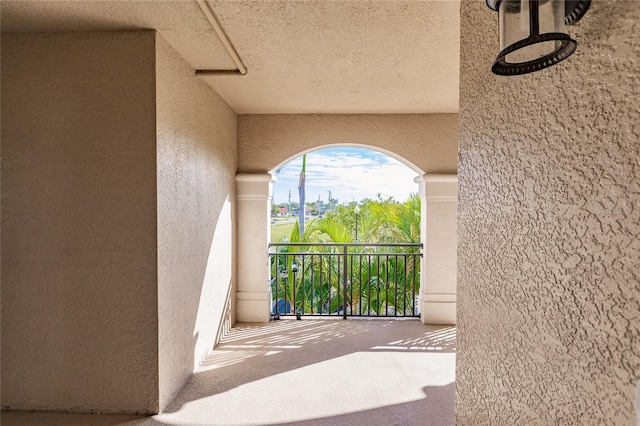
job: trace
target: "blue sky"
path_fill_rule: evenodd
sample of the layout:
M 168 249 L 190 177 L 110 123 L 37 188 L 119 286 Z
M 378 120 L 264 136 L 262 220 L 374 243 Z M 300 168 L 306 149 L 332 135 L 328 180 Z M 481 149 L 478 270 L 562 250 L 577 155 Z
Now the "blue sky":
M 418 193 L 418 185 L 412 181 L 418 174 L 395 159 L 385 154 L 365 149 L 341 147 L 318 150 L 307 154 L 306 185 L 306 198 L 308 202 L 317 201 L 319 195 L 324 203 L 328 201 L 328 189 L 332 192 L 332 198 L 337 198 L 341 204 L 345 202 L 358 201 L 365 198 L 377 198 L 378 192 L 385 198 L 390 196 L 399 201 L 405 201 L 411 193 Z M 291 190 L 291 202 L 299 202 L 298 189 L 297 189 L 302 163 L 302 155 L 283 166 L 276 175 L 277 181 L 274 185 L 274 203 L 287 203 L 289 190 Z

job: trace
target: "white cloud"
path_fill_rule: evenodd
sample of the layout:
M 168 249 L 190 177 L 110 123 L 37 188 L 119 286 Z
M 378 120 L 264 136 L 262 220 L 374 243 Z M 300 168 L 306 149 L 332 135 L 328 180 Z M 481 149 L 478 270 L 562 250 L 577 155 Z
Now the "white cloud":
M 377 198 L 378 193 L 384 198 L 390 196 L 399 201 L 404 201 L 410 194 L 418 192 L 418 185 L 412 181 L 418 174 L 395 159 L 386 155 L 369 150 L 353 148 L 331 148 L 307 154 L 306 183 L 306 201 L 316 201 L 319 195 L 325 203 L 328 199 L 328 190 L 331 190 L 333 198 L 337 198 L 341 203 L 368 198 Z M 302 156 L 284 166 L 277 175 L 278 180 L 274 186 L 274 199 L 276 203 L 287 202 L 289 190 L 291 192 L 291 200 L 297 202 L 299 197 L 297 188 L 302 164 Z

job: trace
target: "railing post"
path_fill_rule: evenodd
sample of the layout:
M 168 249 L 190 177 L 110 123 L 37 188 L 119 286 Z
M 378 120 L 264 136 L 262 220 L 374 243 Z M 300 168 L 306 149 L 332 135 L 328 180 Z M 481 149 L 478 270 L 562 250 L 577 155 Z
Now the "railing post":
M 348 276 L 347 272 L 348 260 L 348 255 L 347 253 L 348 249 L 347 245 L 343 245 L 343 319 L 347 320 L 347 301 L 346 297 L 347 293 L 347 280 Z

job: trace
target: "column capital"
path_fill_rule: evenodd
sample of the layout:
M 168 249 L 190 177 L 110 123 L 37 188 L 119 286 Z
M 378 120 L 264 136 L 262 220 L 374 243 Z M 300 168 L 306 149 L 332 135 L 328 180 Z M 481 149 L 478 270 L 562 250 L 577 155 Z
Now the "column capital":
M 236 182 L 268 182 L 275 183 L 277 180 L 277 178 L 269 173 L 236 173 Z
M 432 182 L 448 183 L 455 182 L 457 183 L 458 179 L 457 174 L 423 174 L 417 176 L 413 179 L 415 183 Z
M 269 173 L 238 173 L 236 176 L 236 194 L 238 200 L 270 200 L 272 193 L 272 185 L 277 179 Z
M 426 201 L 457 201 L 458 178 L 456 174 L 425 174 L 423 177 L 425 188 L 424 192 Z
M 432 183 L 458 183 L 458 178 L 457 174 L 425 174 L 423 177 L 425 182 Z

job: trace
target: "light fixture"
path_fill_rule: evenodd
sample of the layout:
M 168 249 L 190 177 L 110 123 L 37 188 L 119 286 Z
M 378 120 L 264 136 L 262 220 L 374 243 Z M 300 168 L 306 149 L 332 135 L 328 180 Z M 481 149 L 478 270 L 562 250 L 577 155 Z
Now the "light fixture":
M 577 44 L 566 32 L 565 25 L 571 25 L 580 20 L 589 7 L 591 0 L 486 0 L 487 6 L 498 13 L 500 46 L 501 50 L 491 69 L 496 75 L 519 75 L 534 72 L 554 65 L 567 58 L 576 50 Z

